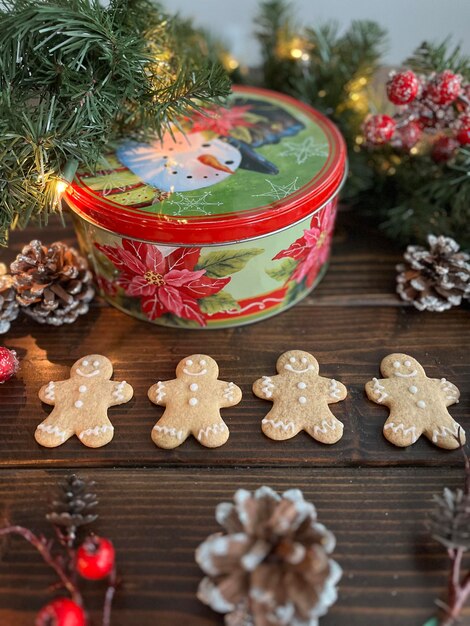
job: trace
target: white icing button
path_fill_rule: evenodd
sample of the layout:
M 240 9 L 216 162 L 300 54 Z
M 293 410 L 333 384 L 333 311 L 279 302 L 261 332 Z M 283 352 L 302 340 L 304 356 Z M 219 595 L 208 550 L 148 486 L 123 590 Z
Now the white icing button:
M 83 360 L 85 361 L 82 361 L 82 365 L 86 367 L 87 365 L 88 367 L 89 362 L 87 360 Z
M 198 388 L 199 388 L 197 383 L 192 383 L 190 386 L 190 390 L 194 392 L 198 390 Z
M 306 383 L 302 382 L 299 382 L 297 385 L 298 389 L 305 389 L 306 387 Z
M 290 357 L 289 360 L 291 363 L 295 363 L 296 360 L 295 357 Z
M 404 363 L 404 364 L 406 367 L 410 367 L 411 365 L 411 361 L 407 360 Z
M 87 387 L 85 385 L 81 385 L 79 388 L 79 392 L 81 393 L 85 393 L 87 391 Z
M 307 398 L 303 396 L 301 396 L 298 398 L 298 402 L 301 404 L 306 404 L 307 400 Z
M 77 400 L 75 403 L 75 407 L 77 408 L 81 408 L 83 406 L 83 402 L 81 400 Z
M 199 361 L 199 363 L 201 366 L 205 366 L 207 364 L 206 360 L 203 359 Z
M 395 361 L 393 364 L 393 367 L 397 369 L 401 368 L 400 367 L 400 363 L 399 361 Z
M 192 406 L 194 406 L 198 404 L 198 399 L 194 397 L 191 397 L 189 400 L 189 404 Z
M 93 362 L 93 365 L 96 369 L 100 364 L 100 362 L 96 360 L 96 361 Z
M 416 394 L 418 390 L 416 386 L 410 386 L 409 388 L 409 392 L 413 394 Z
M 301 360 L 302 363 L 305 364 L 307 363 L 307 358 L 305 357 L 304 356 Z
M 422 400 L 421 400 L 417 402 L 417 406 L 422 409 L 424 409 L 426 406 L 425 402 Z
M 187 359 L 189 360 L 186 360 L 185 364 L 188 366 L 189 366 L 193 365 L 193 361 L 191 359 Z

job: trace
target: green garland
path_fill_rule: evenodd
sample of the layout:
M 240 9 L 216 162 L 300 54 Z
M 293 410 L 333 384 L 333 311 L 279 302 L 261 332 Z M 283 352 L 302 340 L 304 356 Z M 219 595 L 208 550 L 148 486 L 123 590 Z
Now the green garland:
M 0 4 L 0 241 L 5 244 L 10 226 L 24 226 L 32 215 L 45 223 L 49 212 L 60 208 L 60 177 L 71 179 L 78 163 L 93 167 L 106 143 L 121 134 L 145 126 L 159 134 L 177 117 L 202 104 L 218 101 L 229 93 L 229 81 L 221 66 L 207 59 L 200 48 L 200 38 L 193 35 L 189 23 L 165 15 L 151 0 L 113 0 L 106 9 L 96 0 L 3 0 Z
M 425 242 L 429 232 L 454 237 L 464 249 L 470 248 L 470 151 L 461 147 L 449 163 L 435 164 L 427 153 L 401 154 L 388 147 L 372 151 L 362 148 L 362 122 L 371 108 L 381 112 L 385 102 L 385 84 L 374 85 L 371 80 L 379 65 L 386 40 L 386 32 L 373 22 L 356 20 L 344 34 L 340 34 L 335 23 L 302 28 L 294 22 L 292 5 L 284 0 L 267 0 L 260 3 L 257 35 L 261 45 L 263 60 L 263 85 L 288 93 L 307 102 L 327 115 L 339 126 L 348 143 L 350 172 L 343 199 L 358 206 L 391 237 L 400 243 Z M 423 43 L 403 65 L 424 74 L 450 69 L 461 74 L 467 82 L 470 77 L 470 60 L 447 40 L 437 45 Z

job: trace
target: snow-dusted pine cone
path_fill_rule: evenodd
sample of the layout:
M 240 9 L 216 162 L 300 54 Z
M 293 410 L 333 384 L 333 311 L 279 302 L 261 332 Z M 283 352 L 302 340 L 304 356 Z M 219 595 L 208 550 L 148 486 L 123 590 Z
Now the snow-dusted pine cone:
M 216 511 L 216 519 L 226 532 L 211 535 L 197 548 L 196 559 L 201 568 L 207 575 L 199 585 L 198 598 L 216 611 L 226 614 L 225 623 L 229 626 L 317 626 L 319 616 L 324 615 L 337 598 L 336 585 L 343 573 L 338 564 L 329 557 L 335 546 L 335 536 L 318 522 L 315 507 L 304 499 L 301 491 L 294 489 L 285 492 L 280 496 L 268 487 L 262 487 L 252 494 L 245 490 L 236 491 L 233 503 L 220 503 Z
M 25 313 L 39 322 L 58 326 L 64 323 L 73 323 L 78 316 L 88 312 L 90 302 L 94 296 L 94 289 L 92 283 L 92 275 L 88 268 L 86 260 L 74 249 L 61 242 L 52 243 L 49 247 L 42 245 L 40 241 L 33 239 L 22 251 L 11 265 L 11 270 L 17 294 L 17 300 Z
M 404 256 L 405 263 L 397 266 L 397 292 L 403 300 L 410 302 L 420 311 L 426 310 L 440 312 L 461 304 L 462 300 L 470 298 L 470 255 L 459 251 L 459 246 L 451 237 L 428 235 L 429 250 L 421 246 L 408 246 Z
M 10 328 L 12 320 L 13 321 L 18 317 L 19 311 L 19 306 L 16 300 L 16 294 L 11 275 L 7 273 L 7 269 L 4 263 L 0 263 L 0 334 L 5 334 Z

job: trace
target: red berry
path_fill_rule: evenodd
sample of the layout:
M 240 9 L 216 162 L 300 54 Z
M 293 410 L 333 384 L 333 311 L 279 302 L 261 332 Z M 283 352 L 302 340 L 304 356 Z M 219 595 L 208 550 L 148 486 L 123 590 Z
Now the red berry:
M 390 101 L 397 105 L 404 105 L 413 101 L 418 93 L 420 83 L 413 71 L 410 70 L 398 73 L 391 77 L 387 84 L 387 94 Z
M 412 121 L 405 126 L 399 129 L 399 136 L 401 140 L 402 147 L 409 150 L 418 142 L 422 134 L 421 128 L 418 122 Z
M 16 352 L 8 349 L 4 347 L 0 347 L 0 383 L 3 383 L 9 379 L 18 371 L 19 367 L 19 362 L 16 356 Z
M 466 145 L 470 144 L 470 127 L 466 127 L 468 128 L 463 128 L 458 131 L 456 137 L 457 141 L 462 145 Z
M 453 137 L 442 136 L 435 142 L 431 153 L 431 157 L 436 163 L 440 163 L 448 161 L 453 156 L 455 151 L 458 147 L 458 143 Z
M 461 92 L 461 85 L 462 77 L 449 70 L 446 70 L 441 73 L 436 75 L 428 84 L 426 94 L 429 99 L 436 104 L 441 105 L 447 105 L 454 102 Z
M 85 614 L 82 608 L 70 599 L 66 598 L 58 598 L 45 606 L 40 610 L 36 618 L 35 626 L 86 626 L 86 621 Z
M 113 545 L 109 540 L 95 536 L 90 536 L 84 542 L 77 551 L 77 559 L 76 568 L 79 574 L 83 577 L 92 580 L 102 579 L 110 574 L 114 566 L 115 558 L 115 551 Z
M 387 115 L 375 115 L 368 118 L 364 124 L 363 131 L 366 139 L 369 143 L 377 145 L 383 144 L 389 141 L 392 137 L 395 131 L 396 123 L 394 119 Z

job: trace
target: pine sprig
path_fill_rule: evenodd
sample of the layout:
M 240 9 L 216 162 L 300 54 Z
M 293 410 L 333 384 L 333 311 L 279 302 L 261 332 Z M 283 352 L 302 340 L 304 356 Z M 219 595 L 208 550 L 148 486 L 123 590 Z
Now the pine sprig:
M 449 69 L 462 75 L 467 81 L 470 80 L 470 60 L 468 56 L 463 53 L 460 45 L 453 46 L 449 38 L 440 43 L 423 42 L 403 64 L 408 67 L 419 73 L 428 74 L 434 72 L 440 72 Z
M 4 0 L 0 7 L 0 240 L 5 242 L 10 225 L 24 226 L 32 215 L 46 223 L 49 211 L 60 208 L 56 181 L 64 175 L 64 167 L 71 161 L 93 167 L 99 158 L 104 146 L 124 132 L 131 132 L 144 124 L 159 135 L 177 117 L 202 104 L 218 101 L 228 93 L 229 82 L 221 66 L 204 58 L 189 35 L 190 25 L 186 23 L 183 28 L 177 18 L 167 16 L 150 0 L 113 0 L 108 7 L 101 6 L 98 0 Z
M 386 32 L 375 22 L 364 20 L 353 21 L 345 32 L 341 33 L 338 24 L 334 21 L 311 27 L 300 26 L 293 16 L 293 9 L 290 3 L 283 0 L 268 0 L 261 3 L 256 22 L 258 26 L 257 37 L 261 46 L 263 62 L 263 84 L 270 88 L 285 92 L 308 103 L 327 115 L 337 124 L 344 135 L 349 148 L 349 166 L 350 172 L 346 196 L 357 196 L 358 192 L 369 188 L 372 183 L 372 170 L 367 166 L 368 157 L 357 151 L 356 141 L 368 104 L 366 89 L 386 46 Z M 299 58 L 291 55 L 298 50 L 304 54 Z

